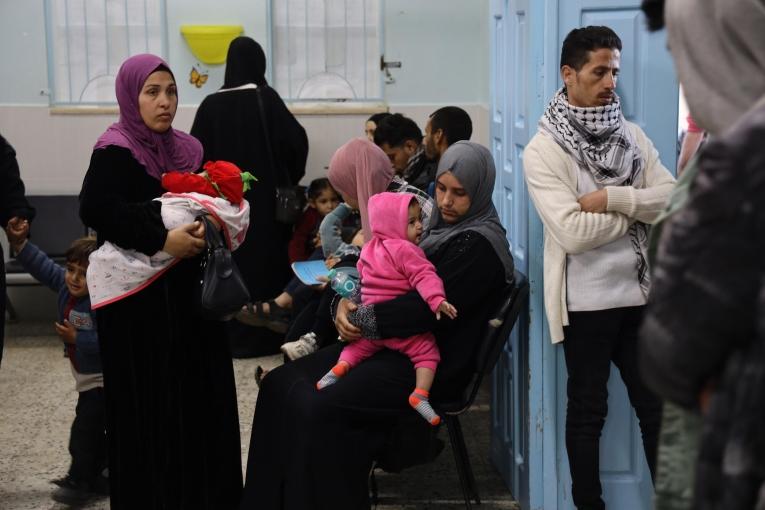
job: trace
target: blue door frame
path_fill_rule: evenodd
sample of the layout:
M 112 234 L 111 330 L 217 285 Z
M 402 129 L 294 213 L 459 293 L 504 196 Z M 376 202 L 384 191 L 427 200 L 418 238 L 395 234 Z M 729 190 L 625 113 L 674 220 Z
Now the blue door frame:
M 491 458 L 523 509 L 567 510 L 573 508 L 570 498 L 570 480 L 563 438 L 565 415 L 565 368 L 560 347 L 551 345 L 543 304 L 543 227 L 524 187 L 522 171 L 523 147 L 536 131 L 537 120 L 560 83 L 558 61 L 563 36 L 574 27 L 594 24 L 609 25 L 623 38 L 622 71 L 619 90 L 626 118 L 640 125 L 654 142 L 666 167 L 674 169 L 676 156 L 677 88 L 663 34 L 646 34 L 638 0 L 491 0 L 491 65 L 490 148 L 494 156 L 498 175 L 494 198 L 509 237 L 518 268 L 528 274 L 531 287 L 527 326 L 514 330 L 493 377 Z M 604 497 L 609 507 L 630 510 L 650 508 L 650 486 L 637 427 L 619 377 L 609 380 L 609 417 L 600 443 Z

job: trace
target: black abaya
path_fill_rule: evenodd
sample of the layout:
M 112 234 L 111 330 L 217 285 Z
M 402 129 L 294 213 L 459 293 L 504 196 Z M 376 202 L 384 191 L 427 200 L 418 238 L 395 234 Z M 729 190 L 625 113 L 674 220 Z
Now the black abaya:
M 182 260 L 150 285 L 133 295 L 98 309 L 98 332 L 102 356 L 107 410 L 107 429 L 111 510 L 197 509 L 216 510 L 236 508 L 241 492 L 241 457 L 235 383 L 230 355 L 220 322 L 202 320 L 196 312 L 193 292 L 199 273 L 199 257 Z M 163 194 L 159 181 L 149 176 L 127 149 L 111 146 L 94 151 L 81 194 L 81 216 L 85 224 L 97 230 L 99 244 L 109 241 L 123 248 L 153 254 L 163 247 L 167 234 L 160 215 L 161 205 L 152 199 Z
M 30 220 L 34 217 L 35 211 L 28 203 L 25 196 L 25 187 L 21 179 L 15 151 L 5 138 L 0 135 L 0 227 L 5 228 L 9 220 L 15 216 L 22 217 Z M 0 363 L 2 359 L 4 340 L 4 333 L 6 302 L 6 286 L 3 249 L 0 245 Z
M 369 508 L 367 479 L 372 462 L 385 443 L 391 427 L 401 416 L 414 413 L 406 399 L 414 388 L 415 374 L 411 360 L 398 352 L 382 350 L 353 369 L 339 382 L 320 391 L 315 389 L 316 381 L 337 362 L 342 345 L 335 345 L 275 369 L 264 378 L 257 403 L 250 445 L 246 481 L 240 510 L 304 510 L 329 508 L 354 510 Z M 412 324 L 406 327 L 432 328 L 441 350 L 442 361 L 438 368 L 432 394 L 437 404 L 437 394 L 445 398 L 452 397 L 463 388 L 471 373 L 474 344 L 482 323 L 504 288 L 505 270 L 489 242 L 478 234 L 468 231 L 451 239 L 430 258 L 444 282 L 447 296 L 459 311 L 458 319 L 437 321 L 427 306 L 412 310 L 408 305 L 404 314 L 397 300 L 375 306 L 377 310 L 398 308 L 398 317 L 407 317 Z M 390 326 L 385 332 L 395 337 L 396 326 Z
M 309 144 L 304 129 L 289 111 L 277 92 L 264 84 L 260 89 L 275 162 L 278 168 L 273 170 L 269 166 L 269 159 L 258 106 L 256 89 L 252 88 L 224 91 L 207 96 L 199 107 L 190 133 L 202 142 L 204 149 L 204 160 L 226 160 L 255 175 L 259 181 L 244 195 L 250 204 L 250 226 L 245 241 L 233 255 L 249 288 L 252 299 L 258 301 L 270 299 L 278 295 L 291 276 L 287 251 L 292 227 L 274 222 L 276 180 L 273 172 L 280 172 L 296 185 L 304 175 Z

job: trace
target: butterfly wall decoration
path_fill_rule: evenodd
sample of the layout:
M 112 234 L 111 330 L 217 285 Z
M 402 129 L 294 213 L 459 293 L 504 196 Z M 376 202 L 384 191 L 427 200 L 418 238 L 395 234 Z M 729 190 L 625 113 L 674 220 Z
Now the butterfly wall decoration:
M 208 74 L 200 72 L 196 67 L 197 66 L 192 66 L 189 78 L 189 82 L 197 88 L 201 88 L 206 82 L 208 78 Z

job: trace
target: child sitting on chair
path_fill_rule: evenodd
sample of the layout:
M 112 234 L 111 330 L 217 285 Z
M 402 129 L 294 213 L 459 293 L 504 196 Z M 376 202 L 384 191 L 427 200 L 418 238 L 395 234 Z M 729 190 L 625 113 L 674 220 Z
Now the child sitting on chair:
M 70 434 L 69 449 L 72 458 L 69 470 L 65 477 L 53 481 L 58 487 L 52 494 L 53 500 L 71 505 L 79 505 L 96 498 L 108 495 L 108 481 L 104 474 L 107 464 L 105 426 L 106 421 L 103 379 L 95 313 L 91 307 L 85 275 L 88 265 L 88 257 L 96 248 L 96 240 L 92 237 L 81 238 L 74 241 L 65 253 L 66 267 L 62 267 L 52 260 L 34 244 L 28 241 L 29 223 L 19 218 L 11 218 L 6 229 L 9 242 L 19 263 L 38 281 L 58 293 L 58 320 L 55 324 L 56 332 L 64 344 L 65 354 L 69 359 L 79 395 Z
M 316 258 L 317 254 L 321 252 L 322 239 L 319 234 L 319 228 L 324 218 L 337 207 L 340 202 L 340 196 L 326 177 L 311 180 L 305 192 L 307 205 L 300 219 L 296 224 L 290 241 L 288 245 L 288 257 L 290 263 Z
M 326 219 L 335 214 L 340 203 L 340 197 L 327 178 L 318 178 L 311 181 L 306 191 L 307 206 L 293 233 L 288 249 L 290 263 L 306 260 L 327 259 L 326 246 L 332 245 L 336 239 L 320 229 Z M 282 334 L 286 333 L 289 327 L 293 305 L 297 303 L 303 303 L 311 298 L 314 289 L 302 283 L 297 277 L 293 277 L 278 296 L 266 301 L 257 301 L 245 307 L 236 316 L 237 320 L 250 326 L 262 326 Z M 337 230 L 337 243 L 342 243 L 341 235 L 342 225 Z M 349 214 L 342 216 L 343 221 Z
M 341 203 L 331 212 L 325 216 L 319 229 L 325 263 L 330 270 L 327 276 L 328 282 L 335 293 L 355 301 L 359 298 L 359 276 L 356 266 L 364 240 L 362 231 L 359 227 L 345 241 L 342 236 L 344 222 L 354 211 L 345 203 Z M 333 293 L 321 292 L 312 326 L 309 331 L 301 335 L 298 339 L 284 343 L 280 349 L 288 359 L 293 361 L 316 351 L 337 335 L 331 319 L 330 309 Z
M 242 196 L 255 178 L 248 172 L 243 172 L 233 163 L 222 161 L 212 162 L 208 160 L 202 173 L 178 172 L 169 172 L 162 175 L 162 186 L 169 192 L 154 200 L 161 202 L 161 215 L 165 226 L 168 230 L 194 222 L 199 215 L 211 215 L 214 224 L 222 229 L 227 246 L 233 252 L 243 241 L 249 225 L 249 204 Z M 122 248 L 106 241 L 91 255 L 87 277 L 93 309 L 115 302 L 143 289 L 179 260 L 162 250 L 149 256 L 135 250 Z
M 394 193 L 386 192 L 371 196 L 368 205 L 369 219 L 373 237 L 362 249 L 357 267 L 361 278 L 361 298 L 363 304 L 373 304 L 391 299 L 415 288 L 439 319 L 442 313 L 454 319 L 458 312 L 446 299 L 443 283 L 436 273 L 435 269 L 418 246 L 422 233 L 421 208 L 414 195 L 407 193 Z M 394 349 L 408 356 L 414 364 L 416 375 L 416 387 L 409 397 L 409 404 L 432 425 L 440 424 L 440 419 L 429 403 L 429 393 L 440 357 L 433 333 L 424 333 L 405 338 L 392 338 L 380 340 L 360 339 L 349 344 L 342 350 L 338 363 L 316 384 L 319 390 L 337 382 L 354 366 L 383 348 Z

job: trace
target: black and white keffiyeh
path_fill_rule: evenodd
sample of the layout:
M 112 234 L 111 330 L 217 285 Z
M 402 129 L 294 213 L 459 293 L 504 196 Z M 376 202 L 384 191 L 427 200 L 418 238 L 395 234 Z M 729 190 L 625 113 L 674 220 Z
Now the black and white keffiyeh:
M 644 163 L 641 152 L 631 133 L 626 127 L 618 95 L 610 105 L 594 107 L 577 107 L 569 104 L 566 89 L 561 87 L 549 103 L 539 123 L 540 129 L 547 133 L 569 154 L 573 157 L 580 167 L 589 170 L 599 187 L 612 186 L 642 186 Z M 630 238 L 636 255 L 638 278 L 641 289 L 646 297 L 650 286 L 650 277 L 647 264 L 646 250 L 649 226 L 644 223 L 635 221 L 629 229 Z

